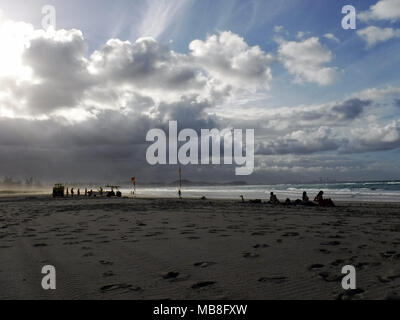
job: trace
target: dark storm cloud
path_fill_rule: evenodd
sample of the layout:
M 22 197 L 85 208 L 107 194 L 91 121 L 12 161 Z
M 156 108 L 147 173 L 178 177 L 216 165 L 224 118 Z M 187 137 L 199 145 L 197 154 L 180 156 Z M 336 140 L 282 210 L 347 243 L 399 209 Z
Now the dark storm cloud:
M 350 99 L 338 104 L 329 107 L 329 106 L 310 111 L 303 111 L 299 113 L 300 119 L 307 122 L 314 122 L 318 121 L 321 125 L 321 122 L 333 124 L 336 123 L 340 125 L 342 121 L 351 121 L 356 119 L 362 115 L 364 108 L 371 105 L 373 101 L 367 100 L 363 100 L 356 98 L 354 99 Z
M 331 111 L 338 113 L 343 120 L 351 120 L 355 119 L 361 115 L 365 107 L 370 106 L 372 102 L 372 101 L 368 100 L 364 101 L 356 98 L 357 99 L 351 99 L 346 101 L 339 105 L 334 106 Z

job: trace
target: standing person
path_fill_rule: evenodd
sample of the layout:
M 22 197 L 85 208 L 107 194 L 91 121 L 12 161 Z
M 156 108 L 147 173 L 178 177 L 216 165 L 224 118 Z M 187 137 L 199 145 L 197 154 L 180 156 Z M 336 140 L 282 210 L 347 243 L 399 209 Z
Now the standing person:
M 66 191 L 66 197 L 69 197 L 69 188 L 67 188 Z
M 80 195 L 80 189 L 78 189 L 77 194 L 78 198 Z
M 86 198 L 88 194 L 88 191 L 86 187 L 85 189 L 85 194 Z
M 71 196 L 73 199 L 74 195 L 74 188 L 71 188 Z

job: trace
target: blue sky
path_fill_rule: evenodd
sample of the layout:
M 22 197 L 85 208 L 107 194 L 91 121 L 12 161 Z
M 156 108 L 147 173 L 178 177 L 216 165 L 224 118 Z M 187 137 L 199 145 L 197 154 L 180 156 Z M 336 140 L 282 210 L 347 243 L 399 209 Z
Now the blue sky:
M 134 50 L 138 38 L 152 37 L 161 53 L 164 47 L 178 57 L 180 68 L 197 75 L 199 83 L 207 78 L 207 88 L 218 91 L 218 99 L 213 100 L 202 91 L 194 93 L 207 101 L 207 106 L 201 105 L 195 116 L 206 122 L 220 121 L 215 125 L 249 125 L 258 128 L 259 152 L 259 179 L 280 173 L 289 179 L 312 179 L 312 175 L 336 176 L 339 169 L 339 178 L 368 179 L 380 177 L 400 179 L 398 160 L 400 144 L 400 80 L 398 74 L 400 63 L 400 0 L 317 1 L 313 0 L 220 0 L 180 0 L 172 1 L 160 0 L 136 1 L 128 0 L 42 1 L 0 0 L 0 9 L 7 20 L 32 24 L 35 29 L 41 29 L 41 10 L 44 5 L 54 5 L 57 13 L 57 29 L 80 30 L 83 35 L 65 41 L 75 48 L 85 45 L 89 49 L 80 51 L 82 61 L 94 70 L 96 59 L 103 59 L 106 54 L 105 48 L 110 39 L 128 40 Z M 28 121 L 53 121 L 60 124 L 60 117 L 65 117 L 70 122 L 92 119 L 107 109 L 103 102 L 93 100 L 93 84 L 82 83 L 87 89 L 75 94 L 79 97 L 71 106 L 67 97 L 57 97 L 54 103 L 61 106 L 38 114 L 39 107 L 19 96 L 28 106 L 25 113 L 19 109 L 3 106 L 3 116 L 11 114 L 13 118 Z M 154 104 L 143 113 L 147 115 L 164 104 L 175 106 L 194 94 L 192 88 L 182 94 L 182 87 L 169 89 L 167 99 L 160 92 L 170 85 L 163 83 L 145 89 L 137 83 L 133 74 L 129 83 L 133 87 L 122 93 L 110 88 L 90 71 L 89 80 L 116 97 L 115 106 L 126 113 L 126 101 L 120 106 L 121 97 L 128 95 L 152 99 Z M 229 50 L 233 51 L 230 63 L 238 57 L 253 67 L 254 74 L 249 74 L 246 65 L 235 74 L 214 64 L 230 54 Z M 353 4 L 357 11 L 357 30 L 344 30 L 341 25 L 343 5 Z M 30 60 L 32 69 L 39 68 L 37 53 L 31 52 Z M 221 57 L 212 45 L 212 35 L 221 47 Z M 124 44 L 119 42 L 110 46 L 120 54 Z M 309 119 L 311 113 L 320 115 L 314 122 Z M 228 47 L 231 40 L 242 49 Z M 14 88 L 13 94 L 17 100 L 20 90 Z M 117 77 L 116 70 L 110 70 L 112 77 Z M 196 123 L 197 119 L 185 119 L 190 123 Z M 168 60 L 174 69 L 177 63 Z M 152 46 L 150 42 L 146 42 L 146 49 Z M 112 78 L 120 85 L 122 80 Z M 62 55 L 50 58 L 62 59 Z M 188 70 L 191 62 L 194 68 Z

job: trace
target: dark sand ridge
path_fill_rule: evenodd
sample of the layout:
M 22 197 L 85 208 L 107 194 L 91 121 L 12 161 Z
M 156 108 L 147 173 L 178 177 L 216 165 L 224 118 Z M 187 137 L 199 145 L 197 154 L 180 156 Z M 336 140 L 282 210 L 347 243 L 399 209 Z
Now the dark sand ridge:
M 329 299 L 344 298 L 341 283 L 341 267 L 349 263 L 356 267 L 358 290 L 353 299 L 375 299 L 396 298 L 400 288 L 400 204 L 342 203 L 336 208 L 302 207 L 288 207 L 245 203 L 229 200 L 121 199 L 80 198 L 55 200 L 44 195 L 0 198 L 0 299 L 7 299 L 220 299 Z M 41 267 L 47 264 L 55 265 L 57 272 L 57 291 L 46 292 L 41 289 Z

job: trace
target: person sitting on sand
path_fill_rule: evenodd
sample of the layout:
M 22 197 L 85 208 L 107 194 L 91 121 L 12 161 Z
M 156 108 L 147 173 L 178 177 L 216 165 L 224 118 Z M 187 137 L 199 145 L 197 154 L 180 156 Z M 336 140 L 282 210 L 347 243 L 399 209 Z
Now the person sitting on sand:
M 302 200 L 304 204 L 307 204 L 309 202 L 309 198 L 306 191 L 303 192 Z
M 308 193 L 304 191 L 303 193 L 302 200 L 296 200 L 296 204 L 298 205 L 311 206 L 315 206 L 315 203 L 310 201 L 308 195 L 306 194 Z
M 324 192 L 322 191 L 320 191 L 316 197 L 315 196 L 314 202 L 317 202 L 319 206 L 330 207 L 334 207 L 335 205 L 331 199 L 325 199 L 323 198 Z
M 280 203 L 276 195 L 272 192 L 270 194 L 270 199 L 269 203 L 272 204 L 280 204 Z

